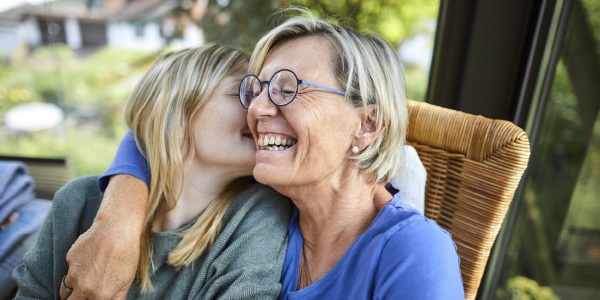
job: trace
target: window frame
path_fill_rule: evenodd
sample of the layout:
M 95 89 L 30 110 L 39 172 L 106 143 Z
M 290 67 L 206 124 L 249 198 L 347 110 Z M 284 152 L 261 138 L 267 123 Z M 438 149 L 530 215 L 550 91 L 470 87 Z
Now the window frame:
M 488 1 L 471 0 L 459 1 L 441 0 L 428 87 L 425 99 L 429 103 L 495 119 L 508 120 L 525 129 L 530 141 L 532 153 L 538 138 L 543 115 L 559 58 L 562 38 L 565 33 L 571 0 L 522 0 Z M 493 248 L 477 295 L 477 299 L 494 299 L 504 258 L 522 200 L 523 189 L 518 187 Z M 522 179 L 524 183 L 528 174 L 526 170 Z

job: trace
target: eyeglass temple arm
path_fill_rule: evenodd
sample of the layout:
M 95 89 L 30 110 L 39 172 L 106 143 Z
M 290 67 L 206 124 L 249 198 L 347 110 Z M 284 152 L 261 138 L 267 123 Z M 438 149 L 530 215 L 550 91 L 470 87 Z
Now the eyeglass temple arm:
M 336 93 L 344 96 L 347 94 L 343 91 L 331 88 L 314 83 L 308 81 L 302 80 L 298 80 L 299 85 L 300 84 L 304 84 L 319 88 L 324 90 Z

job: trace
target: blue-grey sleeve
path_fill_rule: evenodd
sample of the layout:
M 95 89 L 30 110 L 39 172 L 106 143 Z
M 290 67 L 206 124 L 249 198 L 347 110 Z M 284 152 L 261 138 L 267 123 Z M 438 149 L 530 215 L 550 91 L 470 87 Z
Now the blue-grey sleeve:
M 120 144 L 114 159 L 110 166 L 98 180 L 98 186 L 101 191 L 104 192 L 111 176 L 119 174 L 126 174 L 131 175 L 145 182 L 147 186 L 150 186 L 150 170 L 146 159 L 140 152 L 136 144 L 134 136 L 132 132 L 128 129 Z
M 57 191 L 51 206 L 40 230 L 36 245 L 26 253 L 21 264 L 14 269 L 12 276 L 18 286 L 18 293 L 15 299 L 60 299 L 59 291 L 62 278 L 68 271 L 68 265 L 65 258 L 69 250 L 79 236 L 90 228 L 92 224 L 102 200 L 102 194 L 96 189 L 97 176 L 87 176 L 74 179 Z
M 456 251 L 456 247 L 449 233 L 440 228 L 433 220 L 421 220 L 412 222 L 395 234 L 391 236 L 383 250 L 377 276 L 377 288 L 374 299 L 464 299 L 464 292 L 460 268 L 460 262 Z

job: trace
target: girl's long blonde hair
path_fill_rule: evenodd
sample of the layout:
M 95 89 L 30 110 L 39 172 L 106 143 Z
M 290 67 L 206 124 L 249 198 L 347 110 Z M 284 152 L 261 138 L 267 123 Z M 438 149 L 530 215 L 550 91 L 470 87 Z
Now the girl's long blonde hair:
M 227 76 L 245 64 L 249 58 L 247 54 L 238 49 L 221 45 L 208 44 L 201 47 L 182 50 L 164 55 L 157 60 L 134 89 L 127 103 L 125 111 L 125 121 L 134 134 L 138 147 L 147 160 L 151 171 L 150 194 L 140 244 L 140 257 L 135 280 L 141 285 L 142 292 L 150 291 L 153 287 L 150 277 L 152 270 L 152 223 L 155 217 L 163 215 L 175 206 L 181 193 L 185 165 L 195 153 L 193 123 L 196 115 L 220 82 Z M 179 268 L 188 265 L 203 253 L 211 248 L 220 232 L 223 216 L 233 200 L 248 184 L 249 178 L 241 178 L 231 183 L 205 210 L 190 228 L 182 233 L 183 239 L 169 255 L 169 264 Z

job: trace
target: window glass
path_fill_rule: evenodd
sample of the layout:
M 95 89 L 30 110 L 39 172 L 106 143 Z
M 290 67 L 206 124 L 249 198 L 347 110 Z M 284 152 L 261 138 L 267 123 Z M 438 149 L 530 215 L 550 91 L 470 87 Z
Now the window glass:
M 405 63 L 408 94 L 411 99 L 423 100 L 427 84 L 438 10 L 439 0 L 416 0 L 394 1 L 377 0 L 340 2 L 336 1 L 245 1 L 209 0 L 149 1 L 143 0 L 117 1 L 14 0 L 0 3 L 0 140 L 0 156 L 14 156 L 48 158 L 67 158 L 72 175 L 98 174 L 107 168 L 126 129 L 122 119 L 123 108 L 129 93 L 157 56 L 166 51 L 213 42 L 230 44 L 250 50 L 262 34 L 280 22 L 279 18 L 270 16 L 281 7 L 297 4 L 304 5 L 319 14 L 323 13 L 362 30 L 380 33 L 396 47 Z
M 600 2 L 592 0 L 570 1 L 566 32 L 562 43 L 559 63 L 556 67 L 550 95 L 544 110 L 538 117 L 542 118 L 539 139 L 533 148 L 519 214 L 507 251 L 501 274 L 500 286 L 496 293 L 497 299 L 600 299 L 600 184 Z

